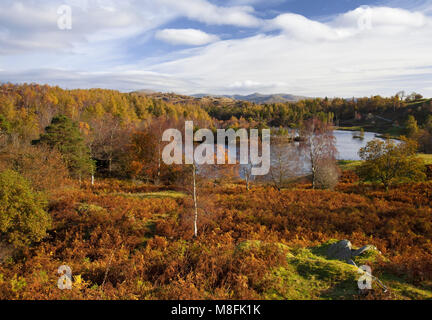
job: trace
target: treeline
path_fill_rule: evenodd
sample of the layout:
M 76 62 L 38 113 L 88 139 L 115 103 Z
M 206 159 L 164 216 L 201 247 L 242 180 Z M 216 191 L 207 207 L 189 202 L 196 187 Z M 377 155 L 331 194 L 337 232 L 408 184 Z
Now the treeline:
M 171 118 L 191 118 L 205 120 L 215 119 L 223 122 L 235 119 L 243 122 L 279 127 L 293 127 L 305 120 L 316 117 L 325 122 L 345 123 L 354 120 L 365 121 L 376 115 L 388 115 L 390 121 L 394 121 L 398 125 L 403 126 L 409 115 L 414 116 L 420 126 L 424 125 L 432 111 L 432 99 L 425 99 L 419 94 L 403 99 L 398 95 L 388 98 L 378 96 L 348 99 L 336 98 L 319 98 L 287 103 L 257 104 L 240 100 L 233 103 L 205 103 L 195 99 L 181 102 L 169 98 L 163 99 L 138 93 L 122 93 L 118 91 L 100 89 L 78 90 L 65 90 L 58 87 L 34 84 L 15 85 L 11 84 L 2 84 L 0 88 L 0 121 L 3 131 L 9 125 L 9 129 L 17 131 L 23 136 L 37 137 L 50 122 L 53 116 L 60 114 L 64 115 L 76 121 L 88 122 L 92 120 L 102 118 L 107 114 L 120 119 L 124 123 L 131 123 L 165 115 Z
M 407 117 L 410 114 L 416 117 L 422 125 L 426 122 L 426 117 L 432 113 L 432 100 L 424 99 L 419 95 L 416 100 L 403 100 L 396 96 L 388 98 L 384 98 L 380 96 L 348 99 L 335 98 L 333 99 L 323 98 L 304 100 L 297 102 L 265 104 L 256 104 L 249 102 L 238 101 L 234 104 L 219 105 L 209 105 L 205 107 L 208 113 L 213 117 L 219 120 L 227 121 L 234 117 L 238 119 L 244 119 L 247 121 L 260 121 L 272 126 L 294 127 L 303 121 L 313 117 L 317 117 L 323 120 L 333 121 L 342 123 L 354 120 L 360 121 L 376 115 L 383 115 L 390 114 L 390 120 L 399 121 L 402 126 Z
M 156 117 L 165 116 L 176 119 L 183 118 L 188 118 L 205 121 L 211 120 L 208 114 L 197 105 L 179 104 L 175 105 L 158 99 L 153 99 L 137 93 L 122 93 L 118 91 L 98 89 L 80 90 L 65 90 L 58 87 L 52 87 L 47 85 L 29 84 L 18 85 L 10 84 L 2 84 L 0 88 L 0 131 L 16 135 L 21 139 L 26 140 L 37 139 L 44 130 L 50 123 L 53 117 L 57 115 L 64 115 L 75 121 L 89 124 L 93 121 L 101 120 L 105 118 L 114 118 L 123 126 L 136 124 Z
M 141 177 L 148 180 L 153 180 L 154 174 L 144 177 L 143 171 L 148 172 L 148 168 L 139 168 L 136 164 L 143 160 L 140 155 L 149 161 L 154 160 L 160 146 L 151 139 L 161 136 L 164 129 L 178 126 L 186 120 L 193 120 L 198 126 L 213 128 L 212 118 L 200 106 L 191 104 L 173 104 L 169 102 L 144 96 L 137 93 L 122 93 L 118 91 L 97 89 L 83 90 L 66 90 L 45 85 L 29 84 L 20 85 L 4 84 L 0 86 L 0 168 L 14 170 L 26 175 L 37 175 L 37 168 L 32 164 L 50 163 L 51 167 L 46 169 L 52 171 L 52 176 L 59 176 L 58 169 L 62 167 L 67 169 L 66 173 L 60 175 L 76 179 L 89 178 L 97 173 L 107 176 L 126 177 Z M 162 167 L 158 167 L 155 174 L 160 176 Z M 54 181 L 49 181 L 45 187 L 49 186 Z M 172 173 L 166 173 L 167 178 Z M 147 139 L 141 139 L 147 135 Z
M 4 84 L 0 86 L 0 162 L 0 166 L 28 174 L 32 163 L 51 162 L 51 168 L 67 167 L 69 176 L 76 179 L 87 178 L 96 174 L 121 178 L 137 178 L 151 182 L 161 181 L 169 183 L 177 178 L 178 172 L 160 162 L 162 145 L 161 138 L 164 130 L 170 128 L 182 129 L 185 120 L 193 120 L 197 128 L 226 128 L 301 127 L 313 118 L 324 124 L 332 124 L 350 120 L 361 121 L 373 121 L 373 115 L 386 115 L 394 125 L 400 125 L 400 132 L 417 141 L 422 152 L 432 152 L 432 109 L 431 100 L 426 100 L 418 95 L 403 100 L 397 96 L 390 98 L 375 97 L 346 100 L 342 99 L 313 99 L 300 101 L 296 103 L 281 103 L 262 105 L 245 102 L 237 102 L 233 104 L 201 104 L 194 100 L 179 104 L 166 99 L 146 96 L 139 93 L 122 93 L 118 91 L 97 89 L 81 90 L 66 90 L 45 85 L 29 84 L 20 85 Z M 61 152 L 57 157 L 54 152 Z
M 378 96 L 354 99 L 343 99 L 339 98 L 329 99 L 311 99 L 288 103 L 258 104 L 240 101 L 233 104 L 214 104 L 203 106 L 209 115 L 222 122 L 224 126 L 232 128 L 253 127 L 277 127 L 281 129 L 277 133 L 287 132 L 284 128 L 300 128 L 305 120 L 316 118 L 325 123 L 329 123 L 343 127 L 360 127 L 370 131 L 377 132 L 394 136 L 405 135 L 417 141 L 419 145 L 419 151 L 426 153 L 432 153 L 432 99 L 424 99 L 420 94 L 414 94 L 404 98 L 397 95 L 389 98 Z
M 432 111 L 432 100 L 424 98 L 418 94 L 404 98 L 400 94 L 386 99 L 380 96 L 346 99 L 337 98 L 311 99 L 287 103 L 258 104 L 242 101 L 227 103 L 220 102 L 214 103 L 200 102 L 196 99 L 179 102 L 168 97 L 164 99 L 148 96 L 138 93 L 122 93 L 118 91 L 98 89 L 80 90 L 65 90 L 45 85 L 29 84 L 20 85 L 4 84 L 0 86 L 0 128 L 4 131 L 13 131 L 23 138 L 36 139 L 55 115 L 64 115 L 75 121 L 88 123 L 109 116 L 120 120 L 122 124 L 131 124 L 163 116 L 175 119 L 186 118 L 211 122 L 216 119 L 221 122 L 220 126 L 229 127 L 295 127 L 314 116 L 324 122 L 334 123 L 338 125 L 374 123 L 383 120 L 375 116 L 384 116 L 389 125 L 404 127 L 409 115 L 414 117 L 421 128 L 425 126 Z M 378 124 L 376 129 L 380 129 Z
M 293 127 L 305 120 L 316 116 L 323 121 L 333 122 L 334 113 L 318 108 L 313 108 L 309 106 L 310 102 L 314 104 L 313 100 L 307 101 L 301 101 L 296 103 L 257 104 L 250 102 L 242 101 L 238 101 L 234 104 L 218 105 L 210 105 L 204 107 L 210 116 L 222 121 L 233 122 L 237 119 L 241 122 L 256 123 L 274 127 Z

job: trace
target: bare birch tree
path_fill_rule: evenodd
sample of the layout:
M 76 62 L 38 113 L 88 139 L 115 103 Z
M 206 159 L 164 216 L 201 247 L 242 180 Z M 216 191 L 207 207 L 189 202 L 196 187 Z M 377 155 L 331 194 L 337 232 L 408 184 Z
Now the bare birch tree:
M 335 144 L 335 139 L 332 127 L 329 123 L 325 123 L 316 118 L 313 118 L 304 122 L 300 133 L 301 137 L 300 148 L 302 149 L 304 157 L 310 164 L 312 179 L 312 185 L 314 189 L 318 187 L 324 188 L 328 185 L 333 185 L 334 182 L 323 183 L 325 179 L 333 179 L 338 176 L 337 171 L 336 159 L 337 151 Z
M 287 145 L 277 145 L 273 147 L 272 154 L 272 161 L 270 171 L 270 178 L 275 187 L 279 190 L 285 185 L 289 182 L 289 180 L 297 176 L 299 171 L 301 171 L 300 162 L 299 151 L 294 143 L 291 143 Z

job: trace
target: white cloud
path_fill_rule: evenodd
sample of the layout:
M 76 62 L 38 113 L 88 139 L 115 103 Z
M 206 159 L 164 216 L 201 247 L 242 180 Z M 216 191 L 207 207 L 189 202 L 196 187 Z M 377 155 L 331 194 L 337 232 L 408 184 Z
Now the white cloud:
M 130 90 L 142 88 L 190 93 L 206 92 L 215 94 L 260 92 L 265 93 L 283 92 L 312 96 L 351 96 L 379 94 L 390 95 L 400 90 L 415 91 L 432 96 L 432 71 L 426 67 L 432 66 L 432 21 L 429 8 L 407 10 L 384 7 L 362 7 L 329 19 L 325 22 L 312 20 L 296 14 L 286 13 L 267 21 L 256 19 L 250 6 L 221 7 L 204 0 L 143 0 L 107 1 L 105 8 L 95 6 L 99 1 L 78 2 L 74 8 L 74 26 L 71 32 L 58 31 L 56 27 L 57 2 L 49 0 L 43 2 L 6 0 L 0 2 L 0 66 L 0 81 L 50 83 L 70 87 L 103 87 Z M 140 60 L 126 59 L 122 50 L 128 37 L 135 36 L 134 42 L 153 34 L 158 28 L 178 17 L 185 17 L 208 24 L 239 26 L 239 31 L 246 27 L 260 27 L 258 34 L 242 39 L 221 40 L 200 30 L 168 29 L 157 32 L 157 38 L 174 43 L 198 46 L 184 50 L 145 56 Z M 364 23 L 365 16 L 370 18 L 370 25 Z M 26 2 L 30 7 L 18 5 Z M 47 69 L 34 69 L 44 65 Z
M 128 1 L 117 3 L 115 7 L 100 6 L 98 1 L 64 1 L 72 7 L 72 29 L 65 31 L 58 28 L 57 21 L 59 17 L 57 10 L 60 5 L 58 1 L 49 0 L 41 2 L 27 0 L 15 1 L 7 0 L 0 2 L 0 48 L 0 54 L 13 54 L 32 51 L 32 52 L 72 50 L 74 48 L 99 41 L 113 40 L 130 36 L 149 30 L 158 25 L 154 22 L 165 23 L 175 15 L 157 11 L 157 6 L 149 4 L 149 10 L 145 11 L 137 10 Z
M 371 20 L 372 26 L 377 27 L 386 26 L 384 27 L 393 26 L 418 27 L 425 26 L 426 18 L 422 12 L 412 12 L 398 8 L 380 7 L 373 7 L 363 6 L 338 16 L 331 24 L 340 27 L 357 28 L 359 22 L 363 18 L 368 18 Z
M 244 92 L 249 93 L 257 91 L 258 92 L 268 91 L 277 92 L 278 89 L 286 87 L 286 84 L 282 82 L 277 83 L 275 82 L 269 82 L 263 83 L 258 81 L 248 80 L 244 80 L 242 81 L 236 81 L 228 85 L 228 89 L 233 92 L 236 93 L 242 93 Z
M 261 21 L 253 16 L 253 7 L 245 6 L 236 6 L 228 7 L 216 6 L 205 0 L 190 0 L 186 1 L 170 0 L 126 0 L 122 1 L 100 0 L 65 0 L 61 2 L 54 0 L 39 1 L 27 0 L 1 0 L 0 5 L 0 55 L 13 54 L 30 51 L 39 52 L 45 50 L 51 51 L 72 50 L 80 46 L 97 42 L 115 40 L 133 36 L 137 36 L 149 31 L 154 30 L 178 17 L 184 17 L 208 24 L 250 27 L 259 26 Z M 64 31 L 58 29 L 57 24 L 58 15 L 57 10 L 61 4 L 71 5 L 72 11 L 72 30 Z
M 274 5 L 283 3 L 284 1 L 286 2 L 291 1 L 293 0 L 227 0 L 226 3 L 227 1 L 229 5 L 237 6 L 246 5 Z
M 195 20 L 208 24 L 225 25 L 231 25 L 245 27 L 257 27 L 261 25 L 262 21 L 253 15 L 254 10 L 253 7 L 247 6 L 239 6 L 223 7 L 214 5 L 207 1 L 203 0 L 189 0 L 185 1 L 173 0 L 160 0 L 160 2 L 167 5 L 172 9 L 189 18 Z
M 221 41 L 214 43 L 195 51 L 184 58 L 147 67 L 155 71 L 176 75 L 181 78 L 199 79 L 209 87 L 207 91 L 218 93 L 232 92 L 238 90 L 253 92 L 259 86 L 264 93 L 284 92 L 313 96 L 345 96 L 378 94 L 391 95 L 401 89 L 416 91 L 431 95 L 432 73 L 423 67 L 432 65 L 432 23 L 431 18 L 421 13 L 389 8 L 369 8 L 372 12 L 372 29 L 362 29 L 352 17 L 362 11 L 356 10 L 337 17 L 326 23 L 315 21 L 293 14 L 283 15 L 268 24 L 273 29 L 277 24 L 283 33 L 274 35 L 258 35 L 244 39 Z M 191 92 L 196 88 L 188 88 Z
M 126 92 L 133 90 L 138 90 L 143 88 L 158 91 L 162 90 L 180 92 L 186 87 L 196 87 L 198 84 L 192 81 L 175 77 L 175 76 L 146 71 L 135 71 L 119 70 L 102 72 L 90 71 L 82 71 L 55 69 L 35 69 L 23 71 L 8 71 L 0 70 L 0 81 L 16 83 L 30 82 L 34 82 L 42 84 L 57 85 L 66 88 L 104 88 L 118 90 Z
M 279 29 L 288 36 L 302 40 L 340 40 L 373 30 L 374 32 L 387 33 L 391 35 L 405 30 L 411 28 L 420 28 L 425 26 L 428 22 L 427 16 L 420 12 L 412 12 L 397 8 L 360 6 L 359 8 L 337 16 L 332 20 L 326 23 L 312 20 L 300 15 L 290 13 L 282 14 L 269 21 L 264 30 Z
M 243 88 L 250 89 L 262 87 L 262 83 L 256 81 L 246 80 L 244 81 L 237 81 L 231 84 L 230 87 L 236 89 L 245 89 Z
M 348 30 L 333 28 L 332 27 L 320 22 L 311 20 L 303 16 L 296 14 L 288 13 L 280 15 L 271 21 L 266 28 L 269 29 L 281 29 L 286 35 L 303 40 L 335 40 L 347 37 L 351 34 Z
M 200 30 L 194 29 L 163 29 L 165 30 L 160 30 L 156 32 L 156 38 L 163 41 L 176 45 L 194 45 L 196 46 L 203 45 L 220 40 L 218 36 L 206 33 Z

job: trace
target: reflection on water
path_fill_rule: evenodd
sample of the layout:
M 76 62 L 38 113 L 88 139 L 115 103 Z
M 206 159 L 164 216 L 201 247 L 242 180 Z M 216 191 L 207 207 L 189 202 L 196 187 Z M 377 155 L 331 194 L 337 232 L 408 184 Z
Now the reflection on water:
M 364 132 L 363 139 L 355 138 L 360 136 L 360 132 L 345 131 L 339 130 L 335 130 L 333 133 L 336 139 L 336 147 L 338 151 L 337 160 L 361 160 L 358 153 L 361 147 L 365 147 L 368 142 L 374 139 L 381 139 L 376 137 L 377 133 L 368 132 Z M 281 154 L 284 154 L 283 158 L 290 162 L 293 159 L 301 163 L 297 163 L 292 167 L 296 174 L 301 175 L 306 174 L 310 172 L 310 165 L 306 159 L 299 154 L 293 155 L 292 153 L 298 152 L 298 148 L 292 148 L 292 144 L 287 142 L 288 143 L 279 143 L 271 145 L 271 162 L 273 166 L 281 158 Z M 298 147 L 298 143 L 294 143 L 294 145 Z M 243 176 L 240 169 L 240 175 Z
M 360 136 L 360 132 L 354 131 L 350 131 L 334 130 L 333 133 L 336 139 L 336 147 L 338 151 L 337 160 L 361 160 L 358 153 L 361 147 L 365 147 L 367 143 L 374 139 L 378 139 L 383 140 L 380 138 L 378 138 L 376 133 L 368 132 L 364 132 L 363 139 L 355 138 Z M 272 149 L 276 151 L 280 148 L 285 148 L 284 144 L 289 144 L 287 143 L 277 143 L 279 144 L 272 145 Z M 298 143 L 295 144 L 298 145 Z
M 284 167 L 291 172 L 293 176 L 308 174 L 310 171 L 310 164 L 301 153 L 299 150 L 299 143 L 279 142 L 271 145 L 271 162 L 273 167 L 282 161 L 288 165 Z M 376 133 L 368 132 L 364 132 L 362 139 L 358 138 L 360 136 L 360 132 L 345 131 L 339 130 L 335 130 L 333 133 L 336 139 L 336 147 L 338 152 L 337 159 L 340 160 L 361 160 L 358 153 L 361 147 L 365 147 L 368 142 L 374 139 L 383 139 L 377 138 Z M 244 178 L 244 174 L 243 169 L 250 167 L 248 166 L 241 165 L 239 172 L 241 178 Z M 239 154 L 239 148 L 237 148 L 237 154 Z
M 340 160 L 360 160 L 358 153 L 361 147 L 365 147 L 368 142 L 376 138 L 376 134 L 371 132 L 364 132 L 364 139 L 353 138 L 353 136 L 360 136 L 360 132 L 353 132 L 347 131 L 335 130 L 334 135 L 336 139 L 336 147 L 339 153 L 337 158 Z

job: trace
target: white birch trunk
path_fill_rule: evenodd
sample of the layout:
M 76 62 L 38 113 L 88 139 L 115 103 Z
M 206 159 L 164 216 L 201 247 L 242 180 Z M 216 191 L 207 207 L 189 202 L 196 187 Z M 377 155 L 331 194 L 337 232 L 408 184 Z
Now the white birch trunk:
M 197 201 L 196 182 L 196 167 L 194 163 L 193 166 L 193 191 L 194 209 L 194 236 L 197 237 L 198 230 L 197 229 L 198 212 L 197 209 Z

